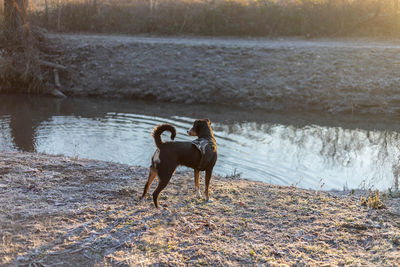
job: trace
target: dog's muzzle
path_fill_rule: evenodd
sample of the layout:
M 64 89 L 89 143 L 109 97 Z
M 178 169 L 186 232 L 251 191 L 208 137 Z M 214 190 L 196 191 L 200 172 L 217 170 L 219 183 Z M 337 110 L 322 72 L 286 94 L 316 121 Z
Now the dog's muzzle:
M 188 135 L 191 136 L 197 136 L 197 133 L 192 129 L 191 129 L 187 131 Z

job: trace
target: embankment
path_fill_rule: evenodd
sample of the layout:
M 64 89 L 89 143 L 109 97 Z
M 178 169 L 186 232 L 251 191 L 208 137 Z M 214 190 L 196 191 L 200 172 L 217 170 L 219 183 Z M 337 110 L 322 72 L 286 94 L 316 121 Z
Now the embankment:
M 171 102 L 192 103 L 208 103 L 282 110 L 290 109 L 315 110 L 337 113 L 341 112 L 395 114 L 399 111 L 400 96 L 399 83 L 400 43 L 396 40 L 387 41 L 364 39 L 319 39 L 315 40 L 285 39 L 182 38 L 106 36 L 91 35 L 49 34 L 54 46 L 60 50 L 59 62 L 68 66 L 69 72 L 62 77 L 63 91 L 69 95 L 80 95 L 137 98 Z

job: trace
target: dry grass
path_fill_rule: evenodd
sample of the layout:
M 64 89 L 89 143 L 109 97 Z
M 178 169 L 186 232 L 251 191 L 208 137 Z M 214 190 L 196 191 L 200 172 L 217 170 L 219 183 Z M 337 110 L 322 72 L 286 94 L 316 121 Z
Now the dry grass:
M 43 74 L 40 68 L 40 50 L 39 43 L 36 37 L 37 33 L 34 31 L 29 23 L 25 23 L 25 19 L 20 18 L 24 23 L 16 29 L 7 29 L 7 25 L 4 25 L 3 4 L 0 13 L 0 65 L 0 92 L 19 91 L 27 93 L 40 93 L 43 89 Z
M 374 193 L 370 193 L 370 195 L 366 197 L 361 197 L 361 205 L 366 206 L 373 209 L 379 209 L 384 208 L 384 205 L 381 199 L 380 194 L 378 190 L 377 189 Z
M 212 204 L 195 197 L 192 174 L 177 173 L 163 194 L 159 203 L 165 207 L 159 210 L 154 208 L 150 199 L 140 202 L 136 202 L 146 179 L 147 169 L 103 162 L 24 153 L 4 153 L 0 165 L 0 264 L 31 265 L 109 266 L 120 265 L 131 266 L 157 264 L 166 265 L 250 265 L 261 264 L 282 265 L 358 265 L 393 266 L 399 263 L 400 218 L 398 214 L 362 207 L 357 198 L 332 196 L 326 193 L 269 185 L 264 183 L 218 177 L 212 177 Z
M 31 93 L 35 94 L 40 93 L 43 89 L 42 73 L 40 69 L 39 58 L 40 51 L 36 45 L 36 42 L 31 33 L 26 34 L 26 29 L 21 29 L 21 33 L 16 36 L 16 40 L 11 40 L 3 38 L 0 31 L 0 92 L 21 91 L 27 93 Z
M 31 21 L 54 31 L 77 32 L 126 33 L 132 34 L 143 33 L 170 34 L 225 35 L 250 36 L 366 36 L 400 36 L 400 16 L 397 1 L 353 0 L 332 0 L 314 1 L 310 0 L 294 1 L 253 0 L 247 1 L 218 0 L 214 1 L 158 0 L 110 1 L 84 0 L 86 1 L 49 1 L 47 14 L 42 0 L 35 3 L 38 8 L 32 5 Z

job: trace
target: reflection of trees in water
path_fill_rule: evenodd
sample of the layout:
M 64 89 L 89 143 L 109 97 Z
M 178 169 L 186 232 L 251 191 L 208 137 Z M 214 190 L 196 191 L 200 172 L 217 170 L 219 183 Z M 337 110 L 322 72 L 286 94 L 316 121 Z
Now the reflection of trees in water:
M 26 151 L 34 151 L 34 142 L 35 128 L 39 125 L 41 121 L 47 119 L 47 117 L 40 116 L 37 113 L 38 107 L 29 99 L 31 98 L 27 97 L 23 104 L 14 97 L 10 97 L 6 96 L 1 98 L 0 103 L 0 114 L 7 114 L 9 120 L 9 124 L 11 135 L 16 147 L 21 150 Z
M 344 129 L 340 127 L 324 127 L 315 125 L 303 127 L 269 124 L 243 123 L 241 124 L 227 126 L 223 125 L 218 125 L 215 130 L 222 130 L 229 134 L 234 134 L 247 137 L 256 142 L 268 143 L 269 142 L 280 142 L 284 145 L 286 141 L 298 148 L 294 151 L 301 160 L 306 150 L 316 155 L 320 155 L 327 165 L 338 165 L 351 168 L 358 158 L 372 164 L 372 170 L 386 169 L 393 173 L 395 186 L 398 185 L 398 178 L 400 174 L 400 164 L 397 163 L 400 158 L 400 133 L 391 131 L 377 131 L 357 129 Z M 282 147 L 282 152 L 287 151 L 285 147 Z M 372 177 L 378 179 L 383 177 Z
M 271 139 L 278 138 L 284 140 L 288 140 L 300 148 L 314 151 L 318 151 L 321 156 L 333 160 L 346 166 L 361 152 L 366 149 L 372 149 L 374 156 L 377 160 L 384 161 L 391 159 L 396 160 L 399 153 L 400 133 L 396 132 L 382 131 L 376 131 L 357 129 L 344 129 L 340 127 L 323 127 L 315 125 L 302 127 L 269 124 L 247 123 L 232 125 L 219 125 L 215 127 L 218 130 L 223 131 L 229 134 L 236 134 L 253 140 L 262 142 L 267 139 Z
M 368 155 L 371 159 L 371 162 L 378 168 L 385 167 L 383 166 L 393 164 L 397 161 L 399 153 L 398 145 L 399 141 L 399 133 L 386 131 L 353 130 L 338 128 L 330 128 L 326 130 L 326 135 L 322 135 L 318 137 L 322 140 L 323 144 L 321 151 L 321 155 L 331 158 L 345 166 L 351 165 L 352 161 L 359 156 L 364 156 Z
M 17 148 L 23 151 L 34 151 L 35 149 L 36 129 L 42 122 L 50 119 L 51 117 L 59 115 L 65 116 L 72 115 L 81 115 L 84 117 L 90 117 L 103 116 L 107 112 L 98 110 L 97 105 L 78 100 L 64 99 L 58 99 L 42 97 L 29 97 L 25 95 L 21 96 L 15 95 L 7 95 L 0 98 L 0 116 L 3 114 L 9 116 L 9 125 L 11 132 L 12 138 Z
M 0 151 L 15 150 L 15 146 L 13 145 L 12 140 L 11 131 L 9 127 L 10 121 L 10 116 L 4 116 L 0 115 Z
M 16 146 L 20 149 L 24 151 L 34 151 L 35 130 L 40 123 L 44 120 L 48 119 L 48 117 L 38 116 L 34 105 L 30 102 L 25 105 L 14 106 L 9 114 L 11 115 L 10 126 L 13 138 Z

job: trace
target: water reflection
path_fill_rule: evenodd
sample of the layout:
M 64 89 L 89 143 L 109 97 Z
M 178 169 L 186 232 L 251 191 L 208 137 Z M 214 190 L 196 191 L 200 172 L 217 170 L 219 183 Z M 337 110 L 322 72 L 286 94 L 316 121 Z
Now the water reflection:
M 341 127 L 325 127 L 314 125 L 300 127 L 271 124 L 257 124 L 252 123 L 232 126 L 224 126 L 222 131 L 232 138 L 238 140 L 243 137 L 243 144 L 247 140 L 258 140 L 254 143 L 245 144 L 246 148 L 252 147 L 254 150 L 263 151 L 264 157 L 264 164 L 271 164 L 269 170 L 279 170 L 278 174 L 286 171 L 294 184 L 298 178 L 299 185 L 305 187 L 309 185 L 318 185 L 318 176 L 326 188 L 338 188 L 342 187 L 355 188 L 363 187 L 368 188 L 378 185 L 382 188 L 394 187 L 396 178 L 399 174 L 400 137 L 399 132 L 391 131 L 380 131 L 356 129 L 345 129 Z M 282 169 L 278 166 L 286 166 Z
M 192 123 L 194 118 L 208 117 L 212 119 L 219 148 L 219 158 L 215 172 L 223 174 L 241 173 L 243 177 L 284 185 L 294 184 L 307 188 L 319 188 L 323 184 L 322 189 L 372 187 L 383 189 L 394 186 L 395 177 L 399 176 L 399 133 L 396 129 L 386 130 L 360 129 L 353 126 L 363 124 L 362 117 L 356 124 L 353 117 L 339 125 L 325 126 L 316 119 L 308 115 L 302 121 L 299 117 L 261 112 L 234 111 L 221 107 L 196 106 L 157 104 L 133 101 L 107 101 L 95 99 L 74 99 L 60 100 L 32 97 L 0 96 L 0 151 L 11 150 L 35 151 L 39 152 L 113 161 L 135 165 L 148 166 L 154 146 L 150 133 L 154 126 L 162 122 L 174 123 L 178 131 L 177 140 L 192 140 L 185 133 Z M 369 118 L 366 124 L 371 127 L 377 127 Z M 383 121 L 379 119 L 380 128 Z M 354 128 L 346 127 L 351 124 Z

